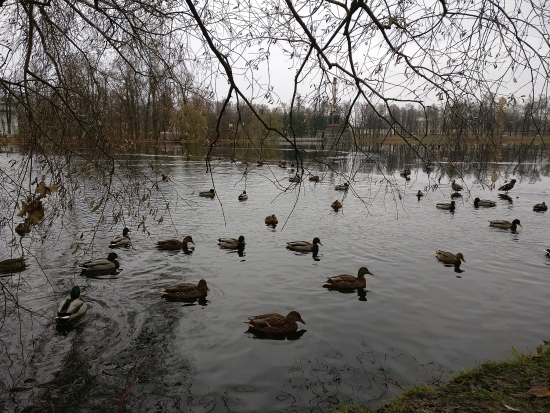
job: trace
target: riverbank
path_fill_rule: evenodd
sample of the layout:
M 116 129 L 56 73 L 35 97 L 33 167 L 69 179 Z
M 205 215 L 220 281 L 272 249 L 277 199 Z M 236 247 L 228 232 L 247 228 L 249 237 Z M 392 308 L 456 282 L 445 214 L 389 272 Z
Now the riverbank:
M 433 389 L 427 385 L 408 387 L 400 397 L 374 410 L 353 405 L 345 405 L 332 413 L 414 413 L 418 412 L 427 413 L 454 412 L 458 413 L 475 412 L 506 412 L 541 413 L 550 412 L 550 342 L 545 340 L 544 345 L 539 345 L 534 353 L 522 354 L 513 349 L 512 353 L 514 360 L 488 361 L 471 370 L 464 370 L 439 389 Z

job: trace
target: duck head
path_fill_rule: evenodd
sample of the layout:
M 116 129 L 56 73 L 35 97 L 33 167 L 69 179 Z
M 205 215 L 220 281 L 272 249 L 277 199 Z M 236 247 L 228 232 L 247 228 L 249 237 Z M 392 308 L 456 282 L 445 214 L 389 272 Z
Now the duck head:
M 113 252 L 112 252 L 108 254 L 107 259 L 112 262 L 113 262 L 118 258 L 119 258 L 117 254 Z
M 72 290 L 71 291 L 71 300 L 74 300 L 79 298 L 80 296 L 80 290 L 79 286 L 73 286 Z
M 287 321 L 292 322 L 298 322 L 298 321 L 304 324 L 304 325 L 306 324 L 302 319 L 300 314 L 296 311 L 291 311 L 286 317 Z

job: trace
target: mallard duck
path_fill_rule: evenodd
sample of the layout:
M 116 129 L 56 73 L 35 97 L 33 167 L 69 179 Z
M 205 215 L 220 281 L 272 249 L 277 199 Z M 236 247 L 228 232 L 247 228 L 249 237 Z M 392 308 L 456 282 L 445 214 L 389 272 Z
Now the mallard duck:
M 298 175 L 294 175 L 296 176 L 289 176 L 289 182 L 301 182 L 301 177 Z
M 287 161 L 285 160 L 281 160 L 278 162 L 278 166 L 281 168 L 286 168 Z
M 534 204 L 533 211 L 539 212 L 543 212 L 548 210 L 548 208 L 544 201 L 541 203 L 535 205 Z
M 162 250 L 178 250 L 182 249 L 187 252 L 190 248 L 190 244 L 195 244 L 191 236 L 187 236 L 181 241 L 175 239 L 171 239 L 157 242 L 156 247 Z
M 410 169 L 406 168 L 408 169 L 405 169 L 401 171 L 400 172 L 400 176 L 404 177 L 408 177 L 411 173 Z
M 418 198 L 423 197 L 424 195 L 422 191 L 420 190 L 419 189 L 416 195 Z
M 116 253 L 112 252 L 108 254 L 107 258 L 102 258 L 93 260 L 86 262 L 81 265 L 83 267 L 82 274 L 92 274 L 109 273 L 114 271 L 119 268 L 119 263 L 116 258 L 120 258 Z
M 265 224 L 268 225 L 274 225 L 278 224 L 278 220 L 274 213 L 273 215 L 269 216 L 268 215 L 265 219 Z
M 486 207 L 494 207 L 496 206 L 496 202 L 495 201 L 487 200 L 480 200 L 479 198 L 475 198 L 474 202 L 474 206 L 477 207 L 481 206 Z
M 331 207 L 335 210 L 340 210 L 338 209 L 342 208 L 342 204 L 339 200 L 335 200 L 331 205 Z
M 505 184 L 498 188 L 499 191 L 505 191 L 507 192 L 513 188 L 517 180 L 513 179 L 511 181 Z
M 259 167 L 263 166 L 265 161 L 263 160 L 258 160 L 257 162 L 257 166 Z
M 453 191 L 458 192 L 463 190 L 463 186 L 460 185 L 456 183 L 454 179 L 453 179 L 451 184 Z
M 317 176 L 311 176 L 310 175 L 309 180 L 315 182 L 319 182 L 320 180 L 319 176 L 315 175 Z
M 129 231 L 129 229 L 125 227 L 123 230 L 122 236 L 117 236 L 110 242 L 109 247 L 110 248 L 115 248 L 127 246 L 130 242 L 130 239 L 128 235 Z
M 203 297 L 207 296 L 209 289 L 205 280 L 201 279 L 197 285 L 190 283 L 182 283 L 168 287 L 161 291 L 161 295 L 165 298 L 170 299 L 190 299 Z
M 214 189 L 210 189 L 209 191 L 203 191 L 198 194 L 202 197 L 207 197 L 214 198 L 215 194 L 215 193 Z
M 252 330 L 272 334 L 284 334 L 296 331 L 298 328 L 297 321 L 306 324 L 302 319 L 300 314 L 295 311 L 291 311 L 286 317 L 280 314 L 272 313 L 249 317 L 248 321 L 243 322 Z
M 57 323 L 64 324 L 71 322 L 85 313 L 87 309 L 87 305 L 80 297 L 80 288 L 77 286 L 73 286 L 70 299 L 65 299 L 59 306 L 57 310 L 56 321 Z
M 546 254 L 546 256 L 550 258 L 550 248 L 549 248 L 545 250 L 544 250 Z
M 460 265 L 460 261 L 466 262 L 462 253 L 453 254 L 453 253 L 445 251 L 440 250 L 436 250 L 435 253 L 437 259 L 442 262 L 447 264 L 451 264 Z
M 19 272 L 25 270 L 27 258 L 20 257 L 22 258 L 16 258 L 8 259 L 0 261 L 0 273 L 6 273 Z
M 244 236 L 241 235 L 238 239 L 232 238 L 222 238 L 218 239 L 218 244 L 221 248 L 230 249 L 234 249 L 243 248 L 246 244 Z
M 374 275 L 365 267 L 361 267 L 358 271 L 357 277 L 347 274 L 338 275 L 330 277 L 323 283 L 323 287 L 335 289 L 349 289 L 362 288 L 366 286 L 366 282 L 365 275 L 367 274 Z
M 349 185 L 346 181 L 346 183 L 337 185 L 335 186 L 335 190 L 340 190 L 347 191 L 349 189 Z
M 246 191 L 242 191 L 244 192 L 238 196 L 238 200 L 241 201 L 247 200 L 248 198 L 248 194 L 247 196 Z
M 450 203 L 437 203 L 435 208 L 448 210 L 454 211 L 455 209 L 455 201 L 451 201 Z
M 318 253 L 319 245 L 323 246 L 323 245 L 318 237 L 315 237 L 312 243 L 305 241 L 299 241 L 287 242 L 287 248 L 294 251 L 303 252 L 312 252 L 315 257 Z
M 489 221 L 490 227 L 494 227 L 504 229 L 511 229 L 511 230 L 516 232 L 518 224 L 521 228 L 522 226 L 519 219 L 515 219 L 511 222 L 503 220 L 499 220 Z

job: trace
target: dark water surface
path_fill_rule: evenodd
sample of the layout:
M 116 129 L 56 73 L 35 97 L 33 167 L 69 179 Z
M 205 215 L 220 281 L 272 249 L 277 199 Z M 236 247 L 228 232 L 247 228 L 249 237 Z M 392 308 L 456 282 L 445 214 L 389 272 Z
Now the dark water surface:
M 33 411 L 62 412 L 114 412 L 128 389 L 121 412 L 284 412 L 329 411 L 336 405 L 349 400 L 374 406 L 402 392 L 398 387 L 432 382 L 491 358 L 511 357 L 511 349 L 534 349 L 550 332 L 550 261 L 542 251 L 549 246 L 549 214 L 532 212 L 533 204 L 550 200 L 547 165 L 531 164 L 534 171 L 546 168 L 546 174 L 530 173 L 518 178 L 511 202 L 499 200 L 496 192 L 481 188 L 473 175 L 466 174 L 465 181 L 472 193 L 458 200 L 455 213 L 435 209 L 436 202 L 450 202 L 449 176 L 443 176 L 440 187 L 418 201 L 415 194 L 430 184 L 426 172 L 412 165 L 412 180 L 396 179 L 402 197 L 387 191 L 382 173 L 368 165 L 360 169 L 339 213 L 330 209 L 331 202 L 345 194 L 332 188 L 342 181 L 336 173 L 349 170 L 348 163 L 334 164 L 334 171 L 311 168 L 321 176 L 321 183 L 304 182 L 300 189 L 282 193 L 273 180 L 288 186 L 288 171 L 276 166 L 253 168 L 243 176 L 244 166 L 227 160 L 214 162 L 213 175 L 220 200 L 198 197 L 198 191 L 211 189 L 211 177 L 202 161 L 184 161 L 178 156 L 139 156 L 133 162 L 145 171 L 153 160 L 171 180 L 161 183 L 166 193 L 177 192 L 187 200 L 170 204 L 170 214 L 161 208 L 162 223 L 147 218 L 148 236 L 131 224 L 132 249 L 120 251 L 122 272 L 112 280 L 80 277 L 71 248 L 74 239 L 55 238 L 61 229 L 52 229 L 51 241 L 34 245 L 37 255 L 29 260 L 28 270 L 2 282 L 17 291 L 20 302 L 52 322 L 57 302 L 69 295 L 72 285 L 79 284 L 89 310 L 70 331 L 57 331 L 53 323 L 32 321 L 25 312 L 10 307 L 1 335 L 0 405 L 6 411 Z M 251 334 L 243 323 L 249 316 L 269 312 L 285 313 L 298 310 L 307 324 L 301 336 L 283 340 L 262 339 Z M 206 304 L 165 302 L 158 291 L 178 282 L 196 282 L 204 277 L 210 289 Z M 375 275 L 367 279 L 367 293 L 326 291 L 320 285 L 327 276 L 356 272 L 363 265 Z M 155 251 L 155 241 L 191 234 L 197 246 L 194 253 Z M 321 239 L 320 260 L 285 249 L 286 241 Z M 435 260 L 435 249 L 463 253 L 467 261 L 459 274 Z M 97 223 L 98 215 L 82 212 L 61 220 L 67 229 L 79 233 Z M 125 226 L 120 222 L 113 231 L 103 224 L 96 235 L 93 257 L 107 255 L 109 240 Z M 245 256 L 218 249 L 216 238 L 246 236 Z M 488 219 L 522 220 L 518 233 L 488 227 Z M 473 208 L 473 196 L 497 201 L 497 208 Z M 276 213 L 280 224 L 274 229 L 264 225 L 264 217 Z M 3 250 L 12 236 L 2 228 Z M 250 198 L 242 203 L 236 198 L 245 188 Z

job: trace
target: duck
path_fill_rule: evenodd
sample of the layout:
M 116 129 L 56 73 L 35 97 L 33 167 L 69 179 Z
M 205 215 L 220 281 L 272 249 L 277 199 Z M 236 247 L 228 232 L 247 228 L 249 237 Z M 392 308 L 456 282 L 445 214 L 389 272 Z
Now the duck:
M 190 244 L 195 245 L 193 240 L 191 236 L 187 236 L 181 241 L 175 239 L 171 239 L 162 241 L 158 241 L 155 246 L 159 249 L 164 250 L 178 250 L 182 249 L 186 252 L 188 252 L 190 248 Z
M 238 239 L 232 238 L 219 238 L 218 240 L 218 244 L 221 248 L 228 249 L 234 249 L 243 248 L 246 244 L 244 236 L 241 235 Z
M 480 200 L 480 199 L 476 197 L 474 200 L 474 206 L 477 207 L 481 206 L 486 207 L 494 207 L 496 206 L 496 202 L 495 201 L 487 200 Z
M 517 180 L 513 179 L 511 181 L 505 184 L 498 188 L 499 191 L 506 191 L 506 193 L 513 188 Z
M 550 248 L 548 248 L 545 250 L 543 251 L 545 252 L 547 257 L 550 258 Z
M 300 322 L 306 324 L 303 320 L 300 314 L 296 311 L 291 311 L 286 317 L 280 314 L 274 313 L 265 314 L 249 317 L 247 321 L 243 322 L 249 327 L 249 329 L 264 333 L 273 334 L 287 334 L 296 331 L 298 328 L 297 322 Z
M 205 197 L 214 198 L 215 194 L 215 193 L 214 189 L 210 189 L 209 191 L 203 191 L 198 194 L 202 197 Z
M 435 208 L 442 209 L 453 211 L 455 210 L 455 201 L 451 201 L 450 203 L 437 203 Z
M 453 179 L 451 184 L 453 191 L 458 192 L 463 190 L 463 186 L 460 185 L 456 183 L 454 179 Z
M 266 217 L 265 220 L 265 224 L 268 225 L 274 225 L 278 224 L 278 220 L 274 213 L 271 215 Z
M 335 186 L 335 190 L 340 190 L 347 191 L 349 189 L 349 185 L 346 181 L 346 183 L 337 185 Z
M 410 169 L 407 168 L 401 171 L 400 172 L 400 176 L 404 177 L 408 177 L 411 173 Z
M 27 259 L 22 257 L 20 258 L 15 258 L 7 259 L 0 261 L 0 273 L 7 273 L 18 272 L 22 271 L 26 269 L 26 263 Z
M 423 197 L 424 195 L 422 191 L 420 190 L 419 189 L 416 195 L 418 198 Z
M 448 264 L 452 264 L 460 266 L 460 262 L 462 261 L 466 263 L 466 261 L 462 253 L 453 254 L 453 253 L 445 251 L 440 250 L 436 250 L 435 253 L 437 259 L 442 262 Z
M 168 287 L 161 291 L 161 295 L 165 298 L 170 299 L 192 299 L 197 298 L 206 297 L 209 289 L 205 280 L 201 279 L 196 285 L 192 283 L 182 283 Z
M 318 237 L 315 237 L 311 243 L 306 241 L 299 241 L 287 242 L 287 248 L 293 251 L 304 252 L 313 252 L 313 255 L 316 256 L 319 249 L 319 245 L 323 246 L 323 245 Z
M 342 204 L 339 200 L 335 200 L 331 205 L 332 208 L 337 211 L 341 208 L 342 208 Z
M 117 236 L 110 242 L 109 247 L 110 248 L 115 248 L 127 246 L 130 242 L 130 237 L 129 239 L 128 233 L 131 231 L 126 227 L 125 227 L 121 236 Z
M 248 198 L 248 194 L 247 196 L 246 191 L 242 191 L 244 192 L 238 196 L 238 200 L 241 201 L 247 200 Z
M 80 297 L 80 290 L 79 286 L 73 286 L 71 292 L 70 299 L 65 299 L 59 306 L 57 310 L 56 322 L 60 324 L 65 324 L 73 321 L 84 314 L 87 310 L 87 305 Z
M 541 203 L 535 205 L 534 204 L 533 211 L 539 212 L 543 212 L 548 210 L 548 208 L 544 201 Z
M 120 258 L 116 253 L 112 252 L 108 254 L 107 258 L 96 259 L 86 262 L 81 265 L 83 268 L 82 273 L 90 275 L 90 274 L 109 273 L 114 271 L 119 268 L 119 263 L 116 258 Z
M 503 220 L 497 220 L 489 221 L 489 223 L 490 227 L 494 227 L 509 230 L 507 229 L 511 229 L 511 230 L 516 232 L 518 224 L 521 228 L 522 226 L 519 219 L 515 219 L 511 222 Z
M 301 177 L 298 175 L 294 175 L 296 176 L 289 176 L 289 182 L 301 182 Z
M 278 166 L 281 168 L 286 168 L 287 161 L 285 160 L 281 160 L 278 162 Z
M 358 271 L 357 277 L 347 274 L 338 275 L 327 278 L 327 280 L 323 282 L 322 286 L 326 288 L 337 289 L 349 289 L 362 288 L 366 286 L 366 282 L 365 275 L 367 274 L 374 275 L 365 267 L 361 267 Z
M 316 176 L 311 176 L 309 177 L 309 181 L 317 182 L 321 181 L 320 180 L 319 176 L 315 175 Z

